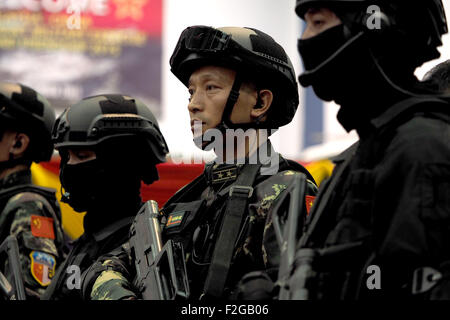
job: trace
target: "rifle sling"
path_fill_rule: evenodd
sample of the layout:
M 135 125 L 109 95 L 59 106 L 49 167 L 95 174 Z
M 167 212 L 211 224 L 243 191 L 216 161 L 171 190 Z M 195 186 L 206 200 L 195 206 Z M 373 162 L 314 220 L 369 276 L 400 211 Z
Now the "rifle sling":
M 251 196 L 253 191 L 252 187 L 261 165 L 254 165 L 246 164 L 230 190 L 230 196 L 228 197 L 224 216 L 217 240 L 214 249 L 204 288 L 204 295 L 218 298 L 221 297 L 224 289 L 235 247 L 235 245 L 241 226 L 244 214 L 246 210 L 248 200 Z

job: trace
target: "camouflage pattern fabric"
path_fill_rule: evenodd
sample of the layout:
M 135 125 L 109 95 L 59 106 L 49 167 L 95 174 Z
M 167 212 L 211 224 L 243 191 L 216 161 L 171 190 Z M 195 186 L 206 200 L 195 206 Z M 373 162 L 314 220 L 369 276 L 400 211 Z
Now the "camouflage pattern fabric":
M 6 200 L 6 203 L 0 215 L 0 228 L 1 234 L 7 236 L 8 234 L 15 235 L 18 240 L 24 283 L 28 296 L 34 298 L 38 298 L 49 284 L 54 274 L 55 269 L 58 264 L 63 258 L 63 253 L 61 250 L 63 242 L 63 232 L 59 221 L 55 220 L 48 207 L 48 201 L 40 194 L 29 192 L 21 192 Z M 31 183 L 31 173 L 28 171 L 10 174 L 7 178 L 8 183 L 1 184 L 2 188 L 18 185 L 26 181 Z M 8 264 L 6 261 L 2 262 L 2 268 L 8 271 Z
M 133 269 L 128 253 L 129 250 L 127 242 L 118 250 L 110 255 L 111 256 L 106 255 L 97 260 L 88 272 L 92 273 L 96 278 L 94 284 L 83 292 L 86 300 L 119 300 L 135 298 L 135 294 L 131 285 L 128 281 L 130 274 L 128 271 Z
M 230 275 L 226 289 L 225 298 L 230 297 L 240 279 L 249 272 L 263 270 L 271 276 L 272 280 L 276 280 L 280 256 L 280 252 L 272 221 L 272 217 L 278 202 L 286 196 L 285 190 L 293 183 L 295 175 L 300 173 L 296 171 L 280 169 L 278 173 L 258 183 L 257 177 L 253 195 L 248 204 L 248 209 L 244 225 L 241 230 L 241 235 L 238 240 L 238 244 L 234 252 L 233 263 L 230 269 Z M 89 277 L 91 283 L 84 285 L 90 293 L 90 299 L 94 300 L 139 298 L 138 290 L 132 286 L 132 282 L 135 276 L 134 265 L 125 247 L 122 251 L 102 257 L 97 262 L 99 268 L 91 271 L 95 274 Z M 199 298 L 202 292 L 212 254 L 214 243 L 204 247 L 201 251 L 193 253 L 195 246 L 189 238 L 189 245 L 185 246 L 187 270 L 193 299 Z M 191 200 L 206 199 L 209 209 L 206 214 L 211 216 L 210 220 L 220 224 L 221 218 L 217 215 L 224 211 L 225 202 L 221 201 L 220 205 L 216 207 L 218 190 L 229 187 L 230 183 L 225 183 L 218 189 L 209 186 L 200 194 L 186 196 Z M 315 196 L 318 187 L 312 181 L 308 180 L 307 191 L 307 196 Z M 167 226 L 163 232 L 166 239 L 171 237 L 167 235 Z M 209 229 L 213 229 L 217 225 L 212 222 Z M 196 255 L 200 255 L 199 261 L 193 261 Z M 220 165 L 211 169 L 221 170 Z M 130 290 L 134 290 L 134 294 L 130 297 Z M 170 213 L 165 211 L 166 217 Z M 216 234 L 214 239 L 218 239 Z

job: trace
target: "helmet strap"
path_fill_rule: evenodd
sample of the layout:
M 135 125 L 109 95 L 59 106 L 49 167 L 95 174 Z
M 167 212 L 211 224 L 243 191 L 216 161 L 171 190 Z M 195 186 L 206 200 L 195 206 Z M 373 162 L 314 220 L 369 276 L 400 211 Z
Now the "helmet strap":
M 227 126 L 228 127 L 232 127 L 235 125 L 231 122 L 230 118 L 234 107 L 239 97 L 240 93 L 240 89 L 242 85 L 242 78 L 239 72 L 237 72 L 235 77 L 234 82 L 228 97 L 222 116 L 222 118 L 221 122 Z
M 239 97 L 239 92 L 243 82 L 241 74 L 236 72 L 236 76 L 231 90 L 223 113 L 221 122 L 216 128 L 224 132 L 225 129 L 241 129 L 246 130 L 252 128 L 262 128 L 260 121 L 265 114 L 261 115 L 256 122 L 245 123 L 241 123 L 237 124 L 232 123 L 230 118 L 234 107 Z M 255 106 L 261 106 L 261 98 L 259 94 L 259 90 L 257 89 L 258 94 L 257 101 Z
M 242 83 L 242 79 L 239 72 L 237 72 L 230 92 L 223 112 L 221 122 L 214 128 L 220 130 L 223 134 L 227 130 L 225 129 L 234 128 L 235 125 L 231 122 L 230 117 L 233 109 L 238 99 L 240 94 L 240 90 Z M 203 142 L 203 136 L 198 136 L 200 137 L 194 138 L 194 142 L 198 145 L 201 145 L 201 142 Z M 202 146 L 203 150 L 208 150 L 208 146 L 215 140 L 213 140 L 206 144 Z

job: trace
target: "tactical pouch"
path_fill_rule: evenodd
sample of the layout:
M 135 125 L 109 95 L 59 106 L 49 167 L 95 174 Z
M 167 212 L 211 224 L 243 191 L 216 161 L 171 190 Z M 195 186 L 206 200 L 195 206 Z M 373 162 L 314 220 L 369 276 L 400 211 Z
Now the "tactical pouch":
M 173 203 L 161 210 L 164 216 L 162 220 L 163 226 L 163 237 L 165 242 L 168 239 L 172 239 L 176 242 L 181 242 L 186 249 L 195 229 L 198 224 L 197 222 L 205 212 L 206 204 L 206 200 L 197 200 L 197 201 L 182 203 Z

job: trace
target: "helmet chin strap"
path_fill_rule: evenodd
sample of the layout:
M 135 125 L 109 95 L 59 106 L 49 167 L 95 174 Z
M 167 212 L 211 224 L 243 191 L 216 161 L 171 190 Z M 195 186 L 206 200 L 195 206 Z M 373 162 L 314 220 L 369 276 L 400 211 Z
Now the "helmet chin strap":
M 230 92 L 223 112 L 221 122 L 213 129 L 217 129 L 225 135 L 226 129 L 241 129 L 246 130 L 252 128 L 262 128 L 259 121 L 264 115 L 264 114 L 260 116 L 256 122 L 248 123 L 243 123 L 235 124 L 231 122 L 230 118 L 234 107 L 238 99 L 240 94 L 240 90 L 243 82 L 242 77 L 239 72 L 237 72 Z M 201 136 L 193 139 L 197 146 L 201 145 L 203 135 L 199 135 Z M 208 147 L 214 140 L 213 138 L 212 140 L 207 142 L 207 144 L 201 146 L 203 150 L 209 150 Z M 261 101 L 258 92 L 258 99 L 256 105 L 260 105 Z
M 226 131 L 226 129 L 234 128 L 235 126 L 230 120 L 231 113 L 238 99 L 240 94 L 240 90 L 242 83 L 242 79 L 239 72 L 237 72 L 230 92 L 223 112 L 221 122 L 213 129 L 217 129 L 224 134 Z M 203 139 L 203 135 L 201 135 L 194 139 L 194 141 L 197 146 L 201 145 L 203 150 L 209 150 L 208 147 L 215 140 L 208 141 L 206 144 L 202 145 Z
M 216 128 L 220 130 L 224 133 L 226 129 L 234 128 L 237 126 L 231 122 L 230 118 L 234 107 L 239 97 L 242 84 L 242 78 L 239 72 L 237 72 L 235 78 L 234 82 L 228 97 L 222 116 L 221 122 Z

